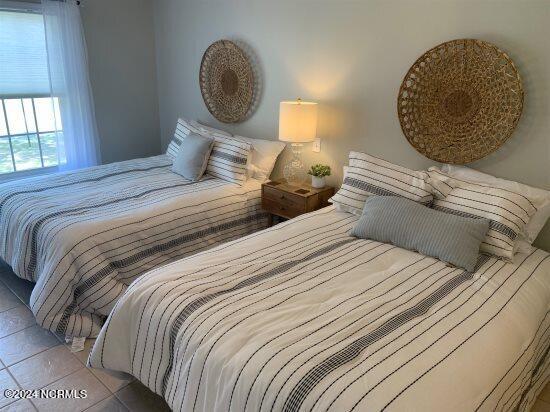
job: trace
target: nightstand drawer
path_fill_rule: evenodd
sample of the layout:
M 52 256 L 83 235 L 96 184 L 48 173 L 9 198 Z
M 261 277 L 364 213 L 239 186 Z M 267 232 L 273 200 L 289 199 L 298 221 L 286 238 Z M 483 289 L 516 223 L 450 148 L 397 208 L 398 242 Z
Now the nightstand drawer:
M 280 203 L 290 208 L 298 207 L 303 209 L 305 203 L 305 199 L 301 196 L 279 190 L 273 187 L 264 186 L 263 197 L 272 201 Z
M 273 220 L 273 216 L 278 216 L 284 218 L 290 219 L 309 212 L 317 210 L 328 205 L 328 200 L 334 192 L 334 189 L 330 187 L 320 188 L 315 188 L 305 183 L 296 185 L 288 184 L 286 181 L 281 180 L 277 181 L 272 181 L 262 184 L 262 208 L 269 213 L 271 226 Z
M 262 200 L 262 208 L 268 212 L 272 213 L 276 215 L 285 217 L 286 218 L 292 218 L 296 217 L 305 212 L 303 205 L 299 205 L 291 203 L 283 203 L 279 200 L 275 200 L 264 197 Z

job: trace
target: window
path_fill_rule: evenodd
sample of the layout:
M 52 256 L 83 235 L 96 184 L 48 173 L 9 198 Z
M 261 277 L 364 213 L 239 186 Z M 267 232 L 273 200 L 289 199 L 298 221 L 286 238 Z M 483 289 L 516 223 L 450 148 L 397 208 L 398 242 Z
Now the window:
M 0 10 L 0 174 L 4 174 L 55 167 L 64 162 L 63 130 L 59 107 L 60 103 L 59 98 L 51 95 L 43 16 L 37 12 L 6 10 Z

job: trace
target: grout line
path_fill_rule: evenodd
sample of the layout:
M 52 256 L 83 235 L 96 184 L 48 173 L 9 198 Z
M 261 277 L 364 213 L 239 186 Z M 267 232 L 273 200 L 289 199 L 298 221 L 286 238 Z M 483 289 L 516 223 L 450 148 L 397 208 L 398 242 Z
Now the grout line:
M 30 325 L 18 331 L 11 333 L 0 338 L 0 341 L 11 336 L 24 331 L 31 328 L 35 326 L 39 326 L 39 327 L 41 326 L 35 323 L 34 325 Z
M 52 348 L 56 347 L 57 346 L 52 346 L 25 358 L 14 363 L 8 366 L 6 364 L 6 368 L 8 368 L 16 365 L 39 354 L 41 354 Z M 4 362 L 3 360 L 2 362 Z
M 2 280 L 0 278 L 0 280 L 3 284 L 22 304 L 26 306 L 30 309 L 30 300 L 29 303 L 25 302 L 22 297 L 21 297 L 7 284 Z M 34 290 L 34 287 L 33 288 Z
M 58 344 L 60 345 L 55 345 L 34 354 L 11 365 L 9 366 L 10 367 L 14 366 L 31 358 L 38 355 L 43 353 L 58 346 L 66 346 L 62 344 Z M 75 357 L 78 362 L 79 360 L 69 349 L 70 354 L 74 357 Z M 7 365 L 6 368 L 8 368 L 8 367 Z
M 20 385 L 18 381 L 16 380 L 14 376 L 11 372 L 7 366 L 5 369 L 5 370 L 15 383 L 19 389 L 23 389 Z M 19 399 L 12 398 L 13 402 L 9 402 L 8 404 L 3 407 L 4 408 L 18 401 Z M 7 387 L 6 389 L 8 389 Z M 15 389 L 14 387 L 13 389 Z

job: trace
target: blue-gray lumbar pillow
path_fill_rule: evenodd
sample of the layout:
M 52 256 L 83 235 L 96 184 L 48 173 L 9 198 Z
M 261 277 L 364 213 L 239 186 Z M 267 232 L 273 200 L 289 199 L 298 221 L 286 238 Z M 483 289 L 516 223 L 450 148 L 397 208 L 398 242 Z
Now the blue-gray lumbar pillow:
M 214 138 L 191 133 L 183 139 L 180 145 L 176 156 L 173 162 L 172 171 L 192 181 L 197 181 L 201 178 L 205 171 L 207 166 L 211 151 L 215 141 Z
M 453 215 L 438 211 L 404 198 L 392 196 L 370 196 L 366 200 L 362 215 L 356 225 L 352 230 L 351 235 L 360 238 L 370 239 L 391 244 L 437 258 L 441 260 L 470 271 L 474 271 L 479 255 L 479 248 L 489 228 L 489 220 L 484 218 L 470 218 Z

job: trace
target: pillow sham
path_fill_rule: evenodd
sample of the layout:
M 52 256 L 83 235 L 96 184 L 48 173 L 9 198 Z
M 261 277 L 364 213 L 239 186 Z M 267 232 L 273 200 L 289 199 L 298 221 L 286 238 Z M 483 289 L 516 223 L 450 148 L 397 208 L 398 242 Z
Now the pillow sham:
M 524 251 L 530 251 L 529 245 L 532 244 L 550 217 L 550 191 L 545 190 L 520 183 L 495 177 L 463 166 L 449 165 L 442 165 L 441 171 L 456 179 L 468 180 L 479 183 L 483 183 L 491 186 L 500 187 L 516 193 L 520 193 L 528 199 L 534 206 L 537 210 L 530 220 L 525 229 L 525 233 L 520 242 L 520 250 L 523 246 Z
M 530 200 L 520 193 L 516 193 L 505 188 L 493 187 L 485 184 L 454 178 L 444 173 L 437 168 L 431 167 L 428 172 L 430 176 L 430 182 L 434 190 L 434 201 L 432 207 L 437 210 L 452 214 L 468 217 L 486 218 L 490 220 L 489 230 L 481 246 L 481 250 L 503 258 L 511 260 L 518 246 L 517 242 L 525 231 L 526 225 L 537 210 Z
M 426 172 L 413 171 L 367 154 L 353 151 L 349 155 L 349 166 L 341 188 L 329 201 L 334 204 L 341 210 L 346 210 L 357 215 L 361 215 L 367 197 L 375 195 L 380 196 L 400 196 L 425 205 L 431 203 L 433 197 L 428 183 L 428 176 Z
M 480 246 L 489 228 L 489 219 L 469 218 L 443 213 L 402 197 L 388 196 L 370 196 L 365 202 L 363 214 L 351 232 L 352 236 L 379 241 L 428 255 L 462 268 L 470 272 L 474 271 L 479 255 Z
M 247 165 L 249 161 L 251 153 L 251 148 L 250 144 L 231 138 L 218 135 L 214 136 L 214 144 L 208 162 L 206 170 L 208 174 L 230 182 L 241 185 L 247 180 Z
M 192 181 L 198 181 L 205 172 L 211 151 L 214 144 L 214 138 L 200 135 L 191 132 L 189 135 L 185 137 L 179 147 L 177 156 L 174 160 L 172 167 L 172 171 Z
M 167 148 L 166 154 L 173 160 L 175 159 L 178 154 L 179 147 L 185 137 L 192 133 L 200 135 L 208 135 L 198 127 L 194 125 L 190 121 L 180 118 L 178 118 L 175 131 L 172 139 Z
M 206 131 L 213 134 L 219 134 L 233 138 L 250 144 L 252 148 L 251 158 L 247 167 L 249 177 L 262 181 L 269 179 L 278 157 L 286 145 L 284 142 L 252 138 L 236 135 L 232 135 L 228 132 L 205 125 L 199 122 L 191 122 L 191 124 L 195 124 Z
M 252 146 L 252 153 L 251 166 L 249 170 L 251 177 L 263 182 L 269 179 L 278 157 L 287 145 L 283 142 L 251 138 L 235 135 L 234 138 L 248 143 Z
M 232 137 L 232 133 L 219 129 L 205 125 L 197 121 L 190 121 L 191 125 L 201 129 L 205 132 L 212 135 L 219 135 L 228 137 Z

